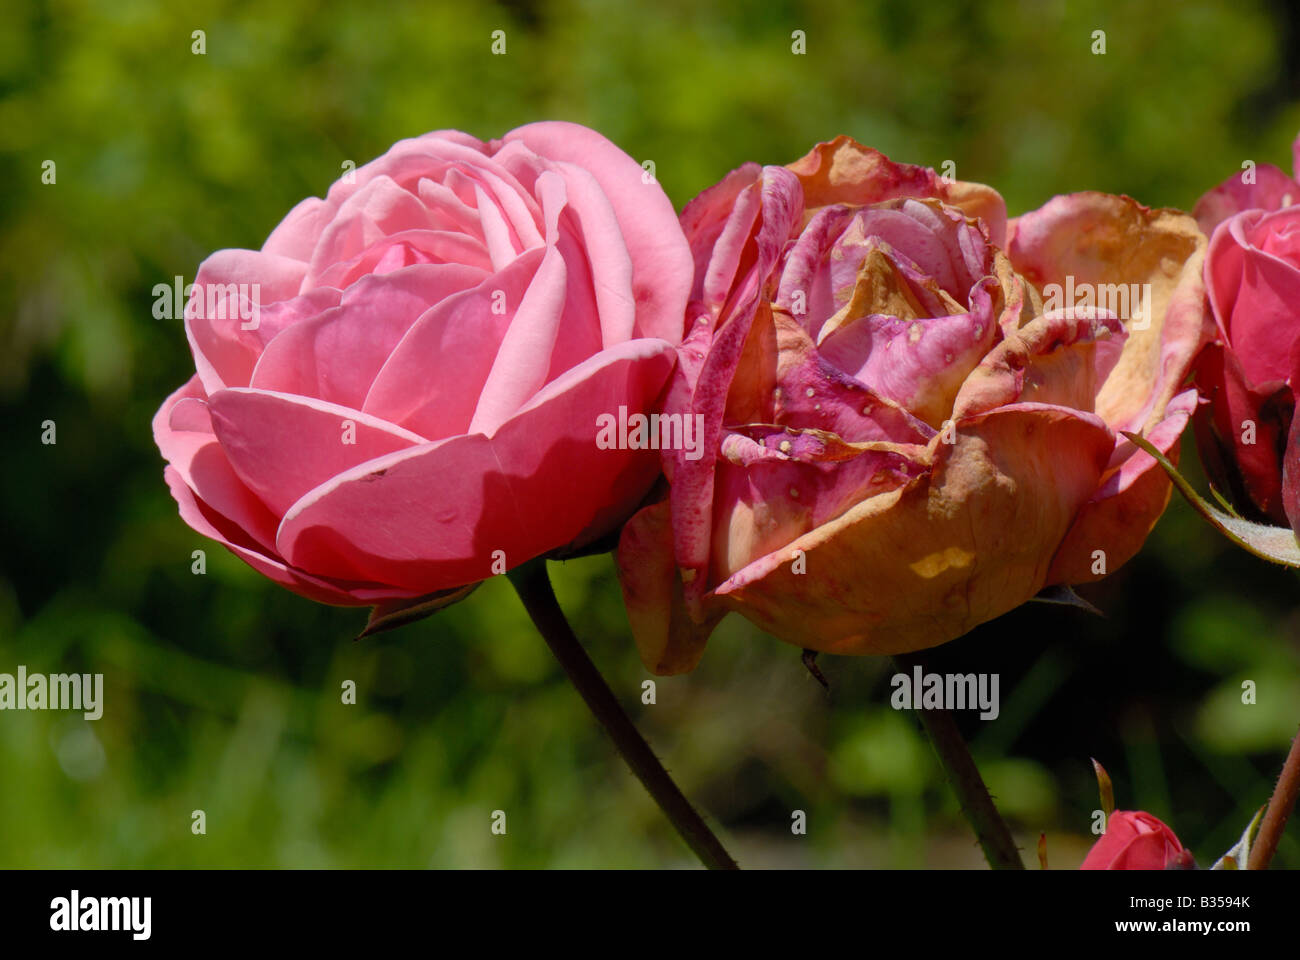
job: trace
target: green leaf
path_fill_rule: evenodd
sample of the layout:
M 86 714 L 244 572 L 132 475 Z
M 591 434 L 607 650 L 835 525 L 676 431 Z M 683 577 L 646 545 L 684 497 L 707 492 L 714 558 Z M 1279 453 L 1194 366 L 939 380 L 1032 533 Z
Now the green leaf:
M 1219 510 L 1201 497 L 1163 454 L 1142 437 L 1124 431 L 1124 436 L 1155 459 L 1164 469 L 1186 500 L 1213 526 L 1235 543 L 1258 557 L 1290 567 L 1300 568 L 1300 543 L 1291 529 L 1252 522 Z

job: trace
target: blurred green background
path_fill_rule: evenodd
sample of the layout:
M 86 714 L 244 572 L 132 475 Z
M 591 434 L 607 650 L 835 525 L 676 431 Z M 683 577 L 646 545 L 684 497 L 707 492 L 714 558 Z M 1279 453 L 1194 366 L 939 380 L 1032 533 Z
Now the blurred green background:
M 488 139 L 537 118 L 571 119 L 598 128 L 639 160 L 650 160 L 677 207 L 742 161 L 791 162 L 816 142 L 846 132 L 902 161 L 955 164 L 958 177 L 995 184 L 1018 214 L 1061 192 L 1093 187 L 1183 208 L 1250 159 L 1287 165 L 1300 118 L 1299 25 L 1294 8 L 1261 2 L 771 2 L 698 4 L 690 0 L 428 4 L 49 2 L 7 0 L 0 42 L 0 430 L 4 453 L 0 507 L 0 672 L 103 672 L 107 708 L 99 722 L 53 711 L 0 713 L 0 866 L 561 867 L 689 866 L 693 861 L 570 690 L 503 579 L 431 620 L 358 643 L 364 612 L 316 606 L 272 585 L 183 525 L 163 483 L 149 417 L 193 369 L 180 322 L 153 319 L 151 291 L 221 247 L 258 247 L 285 211 L 400 138 L 452 126 Z M 1040 830 L 1053 868 L 1076 868 L 1088 846 L 1097 793 L 1088 757 L 1109 767 L 1121 808 L 1145 808 L 1171 824 L 1205 867 L 1229 847 L 1266 796 L 1300 714 L 1300 597 L 1295 576 L 1229 548 L 1176 499 L 1141 557 L 1087 593 L 1108 618 L 1033 603 L 936 652 L 931 669 L 1001 673 L 1002 715 L 994 723 L 961 717 L 983 771 L 1032 863 Z M 608 557 L 552 566 L 561 600 L 598 663 L 668 766 L 745 866 L 978 867 L 982 862 L 913 716 L 889 709 L 888 662 L 822 657 L 830 697 L 802 669 L 798 651 L 730 618 L 692 676 L 659 680 L 656 705 L 640 704 L 642 680 Z M 1300 830 L 1290 829 L 1275 864 L 1300 867 Z M 208 574 L 191 574 L 192 550 L 208 549 Z M 1258 683 L 1258 704 L 1240 704 L 1241 680 Z M 491 31 L 506 31 L 507 55 L 490 55 Z M 791 835 L 794 809 L 807 811 L 808 835 Z M 57 422 L 57 445 L 40 444 L 42 421 Z M 507 811 L 507 835 L 489 833 L 495 809 Z M 190 833 L 192 810 L 206 811 L 207 835 Z M 357 705 L 340 703 L 346 679 L 358 683 Z M 791 54 L 792 31 L 805 31 L 807 54 Z M 57 162 L 57 183 L 41 183 L 43 161 Z M 190 53 L 196 29 L 206 31 L 206 55 Z M 1106 30 L 1106 55 L 1091 53 L 1096 29 Z

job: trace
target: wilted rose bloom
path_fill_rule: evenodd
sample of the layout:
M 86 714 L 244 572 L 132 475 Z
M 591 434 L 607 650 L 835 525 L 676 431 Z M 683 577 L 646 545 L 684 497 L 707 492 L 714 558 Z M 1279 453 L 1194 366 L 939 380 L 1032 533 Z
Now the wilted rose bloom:
M 1148 870 L 1185 869 L 1194 867 L 1194 861 L 1189 851 L 1185 850 L 1174 832 L 1160 820 L 1146 812 L 1114 810 L 1107 819 L 1106 830 L 1089 852 L 1080 868 L 1086 870 Z
M 1268 520 L 1300 530 L 1300 484 L 1294 428 L 1295 388 L 1300 371 L 1300 205 L 1300 185 L 1275 167 L 1264 163 L 1253 171 L 1255 183 L 1243 183 L 1240 173 L 1205 195 L 1196 207 L 1199 222 L 1211 238 L 1206 257 L 1205 280 L 1218 332 L 1218 340 L 1204 351 L 1197 365 L 1197 383 L 1209 402 L 1198 411 L 1195 423 L 1199 450 L 1210 479 L 1247 518 Z
M 1204 239 L 1189 216 L 1094 192 L 1063 196 L 1007 225 L 1003 199 L 989 187 L 947 180 L 840 137 L 786 168 L 744 165 L 692 202 L 681 216 L 697 265 L 686 334 L 667 400 L 668 413 L 703 414 L 704 457 L 667 456 L 670 495 L 638 513 L 624 530 L 617 558 L 629 613 L 644 661 L 654 672 L 671 673 L 693 668 L 712 627 L 729 609 L 738 611 L 775 636 L 806 648 L 844 654 L 894 654 L 944 643 L 1028 600 L 1048 585 L 1088 582 L 1112 571 L 1135 553 L 1167 503 L 1170 486 L 1163 472 L 1118 432 L 1140 432 L 1171 456 L 1197 397 L 1182 385 L 1193 357 L 1209 334 L 1201 275 Z
M 576 548 L 617 528 L 660 475 L 654 451 L 599 449 L 594 440 L 599 415 L 650 409 L 670 377 L 689 292 L 691 255 L 669 200 L 638 164 L 601 135 L 574 124 L 540 122 L 489 143 L 449 130 L 404 141 L 290 212 L 259 250 L 221 250 L 202 263 L 184 321 L 198 374 L 166 401 L 153 420 L 156 442 L 169 463 L 165 475 L 185 521 L 290 590 L 333 604 L 367 605 L 455 590 L 557 548 Z

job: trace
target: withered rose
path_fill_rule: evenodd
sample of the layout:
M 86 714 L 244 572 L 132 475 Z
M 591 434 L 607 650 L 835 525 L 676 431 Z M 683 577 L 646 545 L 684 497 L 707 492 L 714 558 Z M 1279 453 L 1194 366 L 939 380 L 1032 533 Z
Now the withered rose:
M 744 165 L 688 205 L 681 218 L 697 266 L 686 330 L 665 411 L 704 417 L 704 456 L 665 455 L 669 494 L 639 512 L 623 531 L 617 560 L 634 634 L 648 669 L 664 674 L 692 669 L 720 616 L 734 609 L 777 637 L 806 648 L 842 654 L 891 654 L 939 645 L 1021 604 L 1049 585 L 1088 582 L 1113 571 L 1136 552 L 1169 500 L 1169 480 L 1119 432 L 1140 432 L 1171 457 L 1197 398 L 1183 387 L 1190 364 L 1209 334 L 1201 275 L 1205 240 L 1190 216 L 1095 192 L 1063 196 L 1008 224 L 1002 198 L 987 186 L 948 180 L 840 137 L 787 167 Z

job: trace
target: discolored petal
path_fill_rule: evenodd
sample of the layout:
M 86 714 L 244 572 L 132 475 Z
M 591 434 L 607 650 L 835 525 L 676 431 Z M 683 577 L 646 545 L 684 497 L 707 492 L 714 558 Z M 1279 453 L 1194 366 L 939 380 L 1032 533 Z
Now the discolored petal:
M 984 413 L 1009 404 L 1024 402 L 1051 404 L 1090 413 L 1099 388 L 1118 362 L 1127 336 L 1119 320 L 1111 314 L 1091 308 L 1077 308 L 1071 311 L 1053 311 L 1045 314 L 1009 335 L 984 357 L 961 388 L 954 403 L 953 416 L 959 418 Z
M 1118 569 L 1138 552 L 1166 507 L 1171 494 L 1171 485 L 1165 473 L 1152 457 L 1137 448 L 1123 436 L 1118 436 L 1111 460 L 1095 494 L 1080 510 L 1069 532 L 1054 556 L 1048 578 L 1048 584 L 1078 584 L 1100 579 Z M 1175 463 L 1178 457 L 1179 442 L 1190 416 L 1198 403 L 1198 393 L 1193 389 L 1179 394 L 1166 406 L 1165 417 L 1145 438 Z
M 898 489 L 864 500 L 841 516 L 747 566 L 716 589 L 717 598 L 787 642 L 832 653 L 873 654 L 908 652 L 946 642 L 1032 598 L 1046 582 L 1049 560 L 1080 507 L 1092 495 L 1113 448 L 1109 432 L 1096 416 L 1038 404 L 1017 404 L 974 417 L 960 424 L 953 444 L 933 439 L 934 470 Z M 794 573 L 789 558 L 792 550 L 804 551 L 807 573 Z
M 939 176 L 930 168 L 894 162 L 878 151 L 864 146 L 845 135 L 821 144 L 788 167 L 800 178 L 807 206 L 810 210 L 831 204 L 871 204 L 900 197 L 935 198 L 961 209 L 969 216 L 985 221 L 994 245 L 1004 247 L 1007 223 L 1005 203 L 996 191 L 982 184 L 951 180 Z
M 668 501 L 662 501 L 644 508 L 634 515 L 623 528 L 616 553 L 616 567 L 633 636 L 646 669 L 657 675 L 680 674 L 694 669 L 702 654 L 709 635 L 722 614 L 718 612 L 698 623 L 691 619 L 686 608 L 682 584 L 674 559 L 672 526 Z
M 750 330 L 761 303 L 765 285 L 803 209 L 796 178 L 782 168 L 765 167 L 762 178 L 753 188 L 762 203 L 752 244 L 752 259 L 740 273 L 703 361 L 690 410 L 704 416 L 704 457 L 693 461 L 677 455 L 672 464 L 673 480 L 671 492 L 678 564 L 693 573 L 687 584 L 687 606 L 697 604 L 704 591 L 703 580 L 694 576 L 703 574 L 708 564 L 710 513 L 713 494 L 713 465 L 721 440 L 724 414 L 731 382 L 746 346 Z
M 1198 352 L 1213 337 L 1213 324 L 1207 309 L 1203 273 L 1205 239 L 1192 219 L 1180 211 L 1148 209 L 1130 198 L 1090 192 L 1056 197 L 1041 208 L 1016 219 L 1009 228 L 1008 253 L 1015 268 L 1044 292 L 1045 308 L 1053 306 L 1045 288 L 1052 283 L 1063 289 L 1087 283 L 1100 299 L 1116 305 L 1128 335 L 1123 352 L 1096 397 L 1095 410 L 1113 430 L 1147 431 L 1163 420 L 1166 404 L 1180 391 Z

